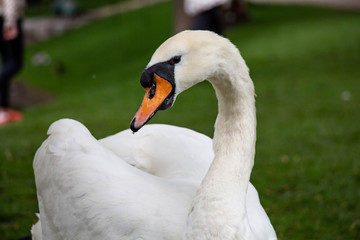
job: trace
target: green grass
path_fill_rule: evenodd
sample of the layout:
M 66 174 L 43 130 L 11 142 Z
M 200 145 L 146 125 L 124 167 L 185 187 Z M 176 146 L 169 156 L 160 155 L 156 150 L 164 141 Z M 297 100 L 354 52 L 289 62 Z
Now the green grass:
M 251 23 L 228 29 L 227 36 L 237 45 L 250 68 L 257 92 L 258 137 L 256 158 L 251 180 L 258 190 L 263 204 L 267 211 L 280 239 L 346 239 L 360 239 L 360 124 L 360 15 L 356 13 L 306 7 L 284 6 L 250 5 Z M 98 139 L 127 128 L 142 99 L 143 91 L 139 83 L 140 74 L 158 45 L 171 35 L 171 3 L 163 3 L 152 7 L 104 19 L 46 42 L 30 46 L 27 50 L 26 68 L 18 78 L 27 83 L 49 91 L 57 96 L 57 100 L 51 104 L 25 109 L 25 121 L 0 129 L 0 233 L 1 239 L 12 239 L 28 234 L 31 224 L 36 221 L 37 204 L 32 165 L 34 153 L 46 136 L 47 127 L 57 119 L 67 117 L 77 119 L 84 123 Z M 178 97 L 176 104 L 171 110 L 157 114 L 151 122 L 158 122 L 184 126 L 212 136 L 217 107 L 215 96 L 210 84 L 202 83 Z M 52 56 L 52 65 L 45 67 L 33 67 L 30 58 L 38 51 L 46 51 Z M 58 62 L 64 63 L 67 72 L 61 76 L 54 74 L 53 67 Z M 350 99 L 343 98 L 351 93 Z

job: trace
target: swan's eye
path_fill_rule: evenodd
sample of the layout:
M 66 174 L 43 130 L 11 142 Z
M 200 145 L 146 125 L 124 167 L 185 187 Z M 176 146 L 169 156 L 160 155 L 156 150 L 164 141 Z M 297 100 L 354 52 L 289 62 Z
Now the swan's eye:
M 170 64 L 173 65 L 174 65 L 180 62 L 181 60 L 181 56 L 177 56 L 173 57 L 170 61 Z

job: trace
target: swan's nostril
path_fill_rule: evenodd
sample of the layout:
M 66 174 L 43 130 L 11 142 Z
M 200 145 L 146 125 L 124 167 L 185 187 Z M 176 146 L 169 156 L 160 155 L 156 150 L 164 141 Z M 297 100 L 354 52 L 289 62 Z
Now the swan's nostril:
M 151 99 L 154 97 L 156 90 L 156 86 L 155 82 L 154 82 L 151 87 L 148 95 L 148 98 Z

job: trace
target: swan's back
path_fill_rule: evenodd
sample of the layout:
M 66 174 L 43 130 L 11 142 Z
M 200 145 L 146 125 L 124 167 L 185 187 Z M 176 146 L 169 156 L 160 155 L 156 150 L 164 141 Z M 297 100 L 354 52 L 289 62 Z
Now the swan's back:
M 35 176 L 38 194 L 41 224 L 43 239 L 131 239 L 139 236 L 145 239 L 176 239 L 180 236 L 187 217 L 191 200 L 197 188 L 199 180 L 195 181 L 194 174 L 201 178 L 205 173 L 212 155 L 211 142 L 207 137 L 201 136 L 209 149 L 208 155 L 178 151 L 175 157 L 181 160 L 188 159 L 196 161 L 205 160 L 201 170 L 193 171 L 188 182 L 185 177 L 179 178 L 164 178 L 145 172 L 130 165 L 113 152 L 99 143 L 81 123 L 71 120 L 65 119 L 55 122 L 49 129 L 49 136 L 36 153 L 34 164 Z M 153 169 L 164 172 L 164 166 L 159 168 L 155 165 L 168 161 L 168 165 L 171 166 L 171 150 L 166 148 L 166 141 L 161 133 L 164 129 L 171 132 L 170 127 L 158 126 L 160 133 L 144 138 L 152 141 L 148 146 L 150 151 L 158 151 L 158 163 L 151 164 Z M 159 156 L 159 148 L 154 148 L 160 137 L 166 150 Z M 191 143 L 198 147 L 202 145 L 200 139 L 192 142 L 189 138 L 189 143 L 179 144 L 185 146 Z M 126 147 L 132 140 L 127 141 L 124 139 L 122 147 Z M 120 154 L 129 158 L 132 151 Z M 135 136 L 125 130 L 124 135 Z M 133 150 L 139 150 L 133 146 L 129 147 Z M 109 139 L 102 141 L 104 145 Z M 197 159 L 200 155 L 204 159 Z M 116 145 L 113 146 L 116 151 Z
M 111 150 L 119 157 L 135 167 L 162 178 L 176 180 L 184 180 L 188 181 L 192 180 L 199 184 L 206 173 L 213 158 L 212 141 L 209 137 L 189 129 L 185 128 L 162 124 L 152 124 L 144 126 L 142 130 L 135 134 L 129 129 L 103 139 L 99 140 L 102 145 Z

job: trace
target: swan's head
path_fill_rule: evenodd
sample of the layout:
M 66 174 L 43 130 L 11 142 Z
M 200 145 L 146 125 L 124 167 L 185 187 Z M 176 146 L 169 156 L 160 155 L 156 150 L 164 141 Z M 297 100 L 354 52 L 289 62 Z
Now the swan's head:
M 151 119 L 158 110 L 165 110 L 170 108 L 173 104 L 176 98 L 181 92 L 202 81 L 208 79 L 208 80 L 222 74 L 222 65 L 226 65 L 224 62 L 224 56 L 235 53 L 239 54 L 238 50 L 226 39 L 212 32 L 206 31 L 192 31 L 188 30 L 177 34 L 164 42 L 155 52 L 146 68 L 142 74 L 140 81 L 146 92 L 143 101 L 130 126 L 133 132 L 138 131 L 145 123 Z

